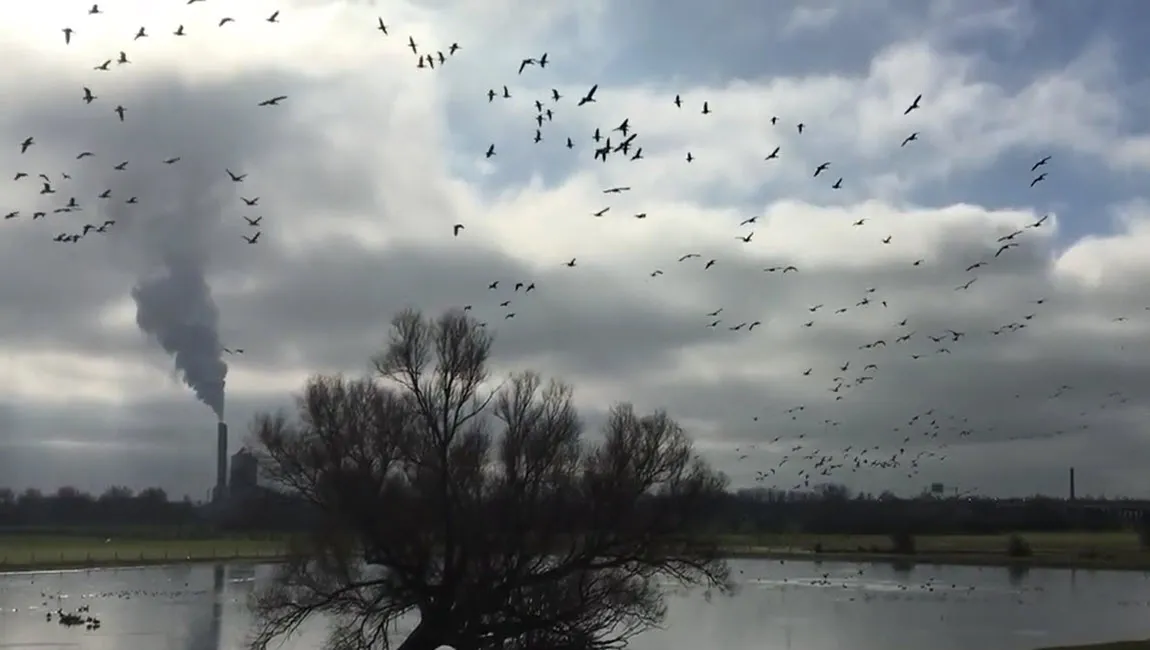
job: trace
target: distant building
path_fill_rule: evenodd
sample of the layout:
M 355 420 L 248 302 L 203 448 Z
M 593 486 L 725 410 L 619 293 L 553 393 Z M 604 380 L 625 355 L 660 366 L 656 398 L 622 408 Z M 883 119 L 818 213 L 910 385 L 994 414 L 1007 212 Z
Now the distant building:
M 234 497 L 252 493 L 258 487 L 258 460 L 248 449 L 242 448 L 232 456 L 231 461 L 228 486 L 229 494 Z

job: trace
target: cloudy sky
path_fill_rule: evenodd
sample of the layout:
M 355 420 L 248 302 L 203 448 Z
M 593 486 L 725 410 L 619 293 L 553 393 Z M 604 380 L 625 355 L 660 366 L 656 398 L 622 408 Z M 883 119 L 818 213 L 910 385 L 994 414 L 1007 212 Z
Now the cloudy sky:
M 497 332 L 497 373 L 528 367 L 571 381 L 590 424 L 615 400 L 668 409 L 697 437 L 698 447 L 743 486 L 789 459 L 760 484 L 793 487 L 817 462 L 854 488 L 916 492 L 932 482 L 991 494 L 1064 493 L 1068 466 L 1077 465 L 1080 492 L 1149 496 L 1143 459 L 1149 451 L 1150 205 L 1144 193 L 1150 162 L 1150 93 L 1139 64 L 1147 52 L 1128 25 L 1144 24 L 1147 8 L 1133 1 L 1090 5 L 968 1 L 803 2 L 554 0 L 245 1 L 107 0 L 90 16 L 88 0 L 62 0 L 43 12 L 26 3 L 2 10 L 0 81 L 0 213 L 18 213 L 0 223 L 0 483 L 20 487 L 152 485 L 201 497 L 212 482 L 215 415 L 177 375 L 172 355 L 137 325 L 137 296 L 152 325 L 193 324 L 167 343 L 190 351 L 181 362 L 209 388 L 218 369 L 211 321 L 218 319 L 218 345 L 245 351 L 224 355 L 233 449 L 256 411 L 285 405 L 310 372 L 363 372 L 396 310 L 468 305 Z M 613 143 L 606 161 L 594 160 L 596 128 Z M 116 221 L 71 243 L 52 239 Z M 518 67 L 547 53 L 548 66 Z M 595 102 L 575 106 L 595 83 Z

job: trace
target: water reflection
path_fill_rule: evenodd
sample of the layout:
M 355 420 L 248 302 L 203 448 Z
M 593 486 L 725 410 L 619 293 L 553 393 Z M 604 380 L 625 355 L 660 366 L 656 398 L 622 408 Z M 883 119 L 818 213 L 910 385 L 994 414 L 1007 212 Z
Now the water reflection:
M 1150 637 L 1150 575 L 1096 571 L 1015 570 L 969 567 L 925 567 L 739 560 L 731 565 L 742 586 L 737 597 L 705 600 L 700 593 L 670 596 L 667 626 L 635 639 L 632 650 L 685 650 L 712 646 L 726 649 L 881 650 L 910 646 L 919 650 L 965 650 L 974 646 L 1013 650 L 1123 638 Z M 254 586 L 269 575 L 270 568 L 239 564 L 0 576 L 0 648 L 40 647 L 85 650 L 240 650 L 251 625 L 244 602 Z M 84 604 L 105 623 L 100 630 L 66 628 L 45 620 L 45 610 L 74 611 Z M 297 638 L 281 646 L 285 650 L 319 648 L 327 629 L 317 620 Z
M 204 602 L 209 605 L 206 611 L 202 612 L 189 624 L 189 632 L 187 636 L 186 650 L 221 650 L 221 626 L 223 614 L 223 605 L 226 568 L 224 564 L 217 564 L 212 569 L 212 590 L 205 595 Z

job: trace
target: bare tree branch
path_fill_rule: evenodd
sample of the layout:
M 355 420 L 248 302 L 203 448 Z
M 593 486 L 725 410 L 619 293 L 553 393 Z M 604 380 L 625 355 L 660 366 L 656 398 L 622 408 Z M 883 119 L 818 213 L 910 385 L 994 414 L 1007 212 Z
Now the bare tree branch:
M 458 649 L 613 650 L 666 615 L 659 579 L 729 592 L 730 575 L 715 546 L 698 541 L 714 498 L 727 484 L 694 453 L 688 435 L 663 411 L 641 416 L 627 403 L 612 408 L 601 444 L 586 443 L 570 387 L 527 372 L 514 375 L 493 392 L 485 392 L 492 339 L 480 325 L 459 311 L 432 320 L 407 310 L 396 317 L 385 349 L 373 359 L 378 378 L 313 377 L 299 396 L 294 420 L 282 413 L 257 416 L 253 425 L 265 474 L 273 483 L 311 504 L 317 512 L 314 529 L 251 604 L 257 620 L 252 646 L 262 650 L 315 614 L 331 619 L 330 649 L 391 648 L 397 620 L 414 612 L 420 622 L 399 645 L 400 650 L 429 650 L 448 644 Z

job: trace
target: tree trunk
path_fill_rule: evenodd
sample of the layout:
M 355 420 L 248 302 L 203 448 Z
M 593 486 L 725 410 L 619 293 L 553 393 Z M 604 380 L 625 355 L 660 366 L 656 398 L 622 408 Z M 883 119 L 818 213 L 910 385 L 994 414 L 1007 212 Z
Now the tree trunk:
M 443 635 L 440 630 L 436 630 L 426 619 L 423 619 L 408 636 L 395 650 L 437 650 L 442 644 Z

